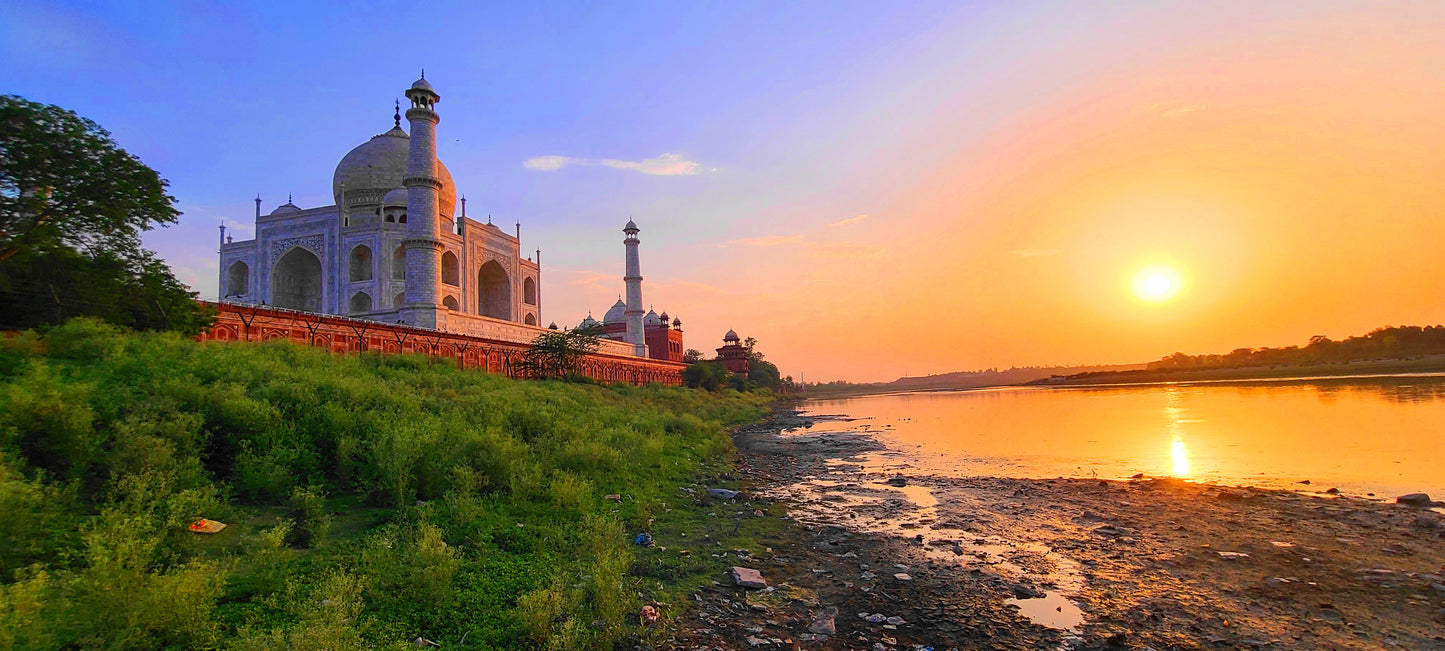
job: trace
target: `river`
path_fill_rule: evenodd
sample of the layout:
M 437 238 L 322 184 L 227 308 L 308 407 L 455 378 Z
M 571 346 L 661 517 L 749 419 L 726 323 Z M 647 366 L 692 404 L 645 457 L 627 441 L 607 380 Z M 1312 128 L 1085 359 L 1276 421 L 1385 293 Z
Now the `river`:
M 895 460 L 901 455 L 908 465 L 946 476 L 991 476 L 1025 478 L 1086 477 L 1121 479 L 1136 475 L 1177 477 L 1193 481 L 1314 491 L 1338 488 L 1342 493 L 1390 498 L 1404 493 L 1425 492 L 1440 500 L 1445 494 L 1445 374 L 1324 379 L 1055 388 L 1010 388 L 891 394 L 807 401 L 803 411 L 813 415 L 842 414 L 856 420 L 819 426 L 869 432 L 888 446 Z

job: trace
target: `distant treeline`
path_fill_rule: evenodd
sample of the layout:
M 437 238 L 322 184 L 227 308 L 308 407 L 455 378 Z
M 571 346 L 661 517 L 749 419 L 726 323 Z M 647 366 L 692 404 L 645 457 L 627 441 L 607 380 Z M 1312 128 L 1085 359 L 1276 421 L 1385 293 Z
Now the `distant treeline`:
M 1148 370 L 1176 370 L 1312 364 L 1407 358 L 1426 355 L 1445 354 L 1445 326 L 1413 326 L 1381 327 L 1362 336 L 1352 336 L 1339 342 L 1322 335 L 1312 336 L 1306 346 L 1239 348 L 1225 354 L 1189 355 L 1182 353 L 1172 354 L 1148 365 Z
M 1003 386 L 1025 383 L 1057 375 L 1134 370 L 1143 370 L 1144 364 L 1130 364 L 1128 365 L 1076 366 L 1071 367 L 1053 366 L 1012 367 L 1007 369 L 992 368 L 984 370 L 955 372 L 917 377 L 903 377 L 888 383 L 852 383 L 840 381 L 807 385 L 809 393 L 864 393 L 896 391 L 956 389 Z

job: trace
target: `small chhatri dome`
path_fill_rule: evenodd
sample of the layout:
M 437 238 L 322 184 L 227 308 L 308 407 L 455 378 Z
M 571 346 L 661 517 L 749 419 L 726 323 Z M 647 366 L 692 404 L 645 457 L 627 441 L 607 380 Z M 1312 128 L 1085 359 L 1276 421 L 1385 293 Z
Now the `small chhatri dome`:
M 602 324 L 618 324 L 625 323 L 626 317 L 625 313 L 627 308 L 625 303 L 620 299 L 605 313 Z
M 635 223 L 630 218 L 624 228 L 624 233 L 635 233 L 641 231 Z
M 425 79 L 424 75 L 413 83 L 410 88 L 417 90 L 424 90 L 430 92 L 435 93 L 433 86 Z
M 724 336 L 724 342 L 739 342 L 739 337 L 736 332 L 730 329 Z
M 680 318 L 674 318 L 673 321 L 673 326 L 677 328 L 680 328 L 682 324 Z
M 665 311 L 660 314 L 660 319 L 665 325 L 669 320 L 669 315 Z
M 406 188 L 398 188 L 387 192 L 382 201 L 383 207 L 406 207 L 408 204 L 408 194 Z
M 554 322 L 552 322 L 548 327 L 549 330 L 559 330 L 559 329 L 558 325 Z

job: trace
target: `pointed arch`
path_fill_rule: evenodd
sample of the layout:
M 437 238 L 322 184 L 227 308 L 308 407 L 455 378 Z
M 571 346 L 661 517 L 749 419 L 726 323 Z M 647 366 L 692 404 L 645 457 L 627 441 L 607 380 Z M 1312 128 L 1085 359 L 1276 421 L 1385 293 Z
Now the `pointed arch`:
M 453 311 L 459 311 L 460 307 L 458 299 L 455 296 L 449 295 L 444 298 L 442 302 L 445 307 Z
M 230 265 L 228 272 L 226 292 L 226 296 L 243 296 L 249 294 L 249 266 L 245 261 L 237 260 Z
M 441 258 L 441 279 L 444 284 L 455 286 L 459 286 L 459 264 L 457 255 L 451 251 L 445 251 Z
M 398 245 L 394 250 L 392 257 L 391 279 L 395 280 L 405 280 L 406 276 L 406 258 L 404 245 Z
M 352 314 L 371 312 L 373 303 L 371 296 L 365 292 L 358 292 L 350 298 L 348 305 L 348 311 Z
M 373 256 L 371 248 L 363 243 L 351 248 L 348 258 L 349 262 L 349 268 L 348 281 L 353 282 L 373 280 Z
M 523 286 L 524 302 L 529 305 L 537 305 L 537 285 L 535 280 L 530 277 L 525 277 Z
M 478 273 L 477 291 L 478 299 L 478 313 L 484 316 L 510 321 L 512 317 L 512 304 L 510 278 L 500 264 L 493 260 L 482 265 Z
M 393 302 L 393 307 L 398 309 L 404 307 L 405 303 L 405 292 L 400 292 L 395 295 Z
M 528 313 L 525 317 L 524 322 L 527 325 L 536 326 L 537 322 L 536 317 L 532 314 Z
M 322 294 L 322 267 L 319 259 L 309 250 L 299 247 L 293 247 L 278 259 L 272 271 L 271 303 L 278 307 L 315 312 L 321 312 Z

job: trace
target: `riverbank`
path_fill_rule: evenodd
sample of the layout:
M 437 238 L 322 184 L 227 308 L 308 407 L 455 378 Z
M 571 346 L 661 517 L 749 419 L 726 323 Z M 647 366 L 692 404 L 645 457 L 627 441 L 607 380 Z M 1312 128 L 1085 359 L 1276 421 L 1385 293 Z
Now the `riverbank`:
M 551 381 L 518 381 L 421 355 L 334 354 L 289 342 L 203 344 L 172 334 L 124 332 L 90 320 L 74 320 L 41 336 L 32 331 L 0 341 L 0 649 L 103 648 L 369 649 L 388 648 L 624 648 L 649 644 L 688 593 L 726 569 L 715 553 L 761 540 L 782 521 L 722 511 L 705 489 L 736 482 L 727 427 L 764 416 L 771 395 Z
M 927 475 L 865 433 L 832 431 L 793 412 L 782 412 L 766 423 L 736 431 L 743 487 L 785 509 L 792 526 L 772 548 L 751 551 L 743 563 L 762 572 L 774 590 L 765 594 L 720 582 L 694 593 L 695 609 L 682 621 L 673 643 L 680 648 L 1061 648 L 1445 648 L 1445 516 L 1433 511 L 1360 498 L 1204 485 L 1149 477 L 1129 481 L 965 479 Z

